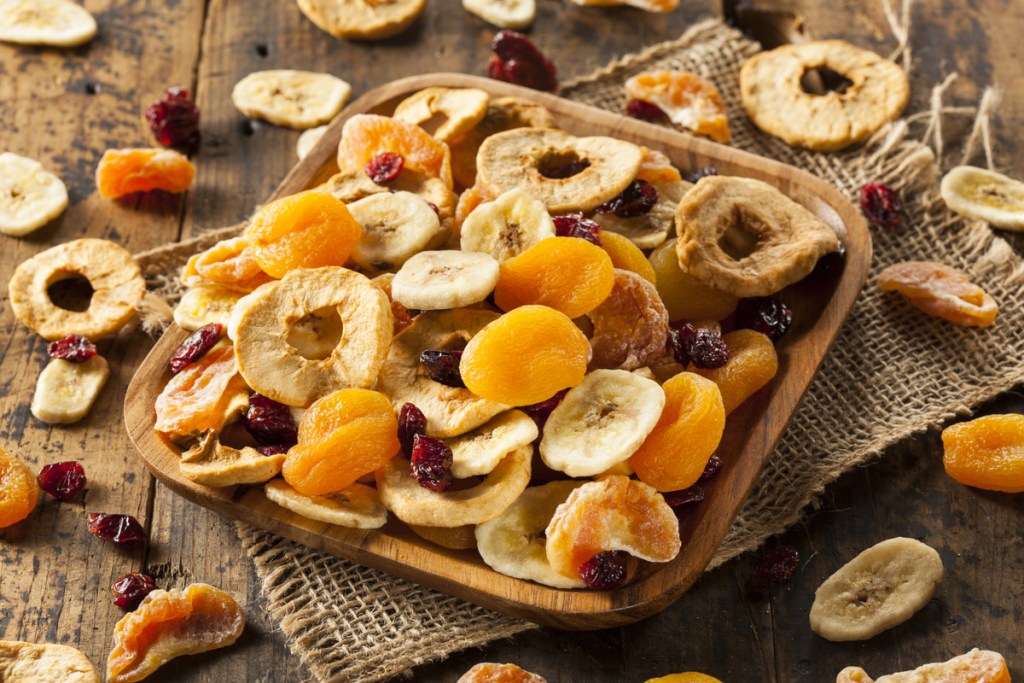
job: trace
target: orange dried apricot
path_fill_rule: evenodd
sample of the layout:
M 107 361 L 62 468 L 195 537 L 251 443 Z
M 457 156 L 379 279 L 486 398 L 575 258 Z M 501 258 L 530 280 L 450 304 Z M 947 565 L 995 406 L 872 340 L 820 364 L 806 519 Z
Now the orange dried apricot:
M 645 683 L 723 683 L 718 679 L 713 677 L 699 672 L 685 672 L 681 673 L 671 674 L 664 676 L 647 680 Z
M 134 193 L 155 190 L 162 190 L 173 193 L 182 193 L 189 189 L 194 179 L 195 169 L 186 156 L 172 150 L 162 149 L 115 149 L 106 151 L 97 166 L 96 177 L 97 186 L 101 196 L 111 199 Z
M 778 359 L 774 346 L 768 337 L 754 330 L 741 329 L 726 334 L 722 337 L 729 351 L 729 359 L 725 365 L 714 369 L 700 369 L 690 364 L 688 371 L 698 374 L 711 380 L 717 384 L 721 393 L 726 413 L 731 412 L 770 381 L 778 372 Z
M 168 661 L 179 656 L 205 652 L 230 645 L 236 641 L 244 629 L 245 617 L 240 607 L 231 595 L 210 585 L 195 582 L 182 590 L 154 590 L 147 595 L 136 610 L 127 614 L 116 624 L 114 632 L 114 646 L 108 658 L 107 671 L 109 683 L 133 683 L 147 677 Z
M 528 672 L 513 664 L 479 663 L 471 668 L 458 679 L 457 683 L 547 683 L 545 678 Z
M 714 84 L 693 73 L 678 71 L 643 72 L 627 80 L 625 87 L 629 98 L 642 100 L 660 108 L 672 122 L 700 135 L 705 135 L 720 143 L 728 143 L 731 137 L 725 110 L 720 94 Z
M 726 413 L 718 386 L 710 380 L 690 372 L 682 372 L 666 381 L 662 386 L 666 396 L 666 402 L 659 420 L 654 429 L 629 461 L 640 480 L 662 492 L 685 489 L 697 482 L 711 456 L 718 447 L 724 430 Z
M 219 431 L 233 414 L 242 411 L 248 403 L 248 388 L 239 373 L 233 345 L 225 339 L 212 348 L 198 360 L 191 363 L 171 378 L 155 402 L 156 418 L 155 430 L 173 435 L 185 435 L 210 430 Z
M 656 274 L 656 286 L 672 320 L 710 319 L 721 320 L 731 314 L 738 307 L 739 299 L 731 294 L 709 287 L 681 269 L 675 249 L 676 239 L 670 239 L 651 253 L 649 260 Z
M 550 398 L 558 391 L 579 384 L 584 377 L 591 353 L 590 345 L 582 331 L 564 314 L 546 306 L 528 305 L 516 309 L 491 322 L 472 338 L 464 349 L 459 368 L 462 379 L 467 388 L 478 396 L 507 405 L 531 405 Z
M 205 251 L 190 257 L 182 274 L 182 283 L 190 287 L 213 283 L 235 291 L 247 293 L 273 279 L 262 270 L 255 257 L 255 253 L 246 237 L 242 236 L 221 241 Z
M 547 306 L 563 313 L 570 318 L 582 316 L 600 305 L 610 294 L 614 284 L 614 267 L 608 254 L 599 247 L 586 240 L 572 237 L 549 237 L 540 241 L 518 255 L 503 261 L 500 265 L 499 279 L 494 291 L 494 299 L 498 307 L 505 311 L 532 304 Z
M 947 427 L 941 434 L 944 447 L 943 464 L 948 475 L 964 485 L 990 490 L 1014 493 L 1024 492 L 1024 415 L 1015 414 L 985 416 Z
M 455 220 L 456 232 L 461 231 L 461 226 L 472 211 L 485 202 L 493 201 L 496 197 L 488 189 L 478 184 L 464 190 L 459 196 L 455 211 Z
M 997 652 L 975 649 L 945 662 L 925 664 L 912 671 L 907 671 L 890 674 L 877 679 L 877 683 L 1012 683 L 1005 659 Z M 846 667 L 838 675 L 835 683 L 876 683 L 861 667 Z
M 275 278 L 281 278 L 291 270 L 298 268 L 314 268 L 328 266 L 343 266 L 362 234 L 362 227 L 351 214 L 344 203 L 327 193 L 315 190 L 308 190 L 273 202 L 261 208 L 254 216 L 244 235 L 251 245 L 257 262 L 263 271 Z
M 389 117 L 371 114 L 360 114 L 351 117 L 344 125 L 338 151 L 338 165 L 341 171 L 362 171 L 370 160 L 382 153 L 399 154 L 403 159 L 403 167 L 423 172 L 443 180 L 450 190 L 453 186 L 449 149 L 447 145 L 435 139 L 417 125 Z
M 880 273 L 878 282 L 882 291 L 896 291 L 908 298 L 911 305 L 930 315 L 941 318 L 962 326 L 988 327 L 993 323 L 999 309 L 994 299 L 978 286 L 970 281 L 966 275 L 960 271 L 940 263 L 919 261 L 907 261 L 889 266 Z
M 636 178 L 650 183 L 675 182 L 682 180 L 681 174 L 677 168 L 673 166 L 669 157 L 659 151 L 642 147 L 644 154 Z
M 40 490 L 37 480 L 28 467 L 18 458 L 0 448 L 0 529 L 10 526 L 25 519 L 35 507 L 39 496 Z
M 614 267 L 636 273 L 654 285 L 658 281 L 654 269 L 642 251 L 628 237 L 609 231 L 601 231 L 600 235 L 601 247 L 609 256 Z
M 361 477 L 381 467 L 399 451 L 398 424 L 391 402 L 383 393 L 365 389 L 342 389 L 317 400 L 302 417 L 298 432 L 298 443 L 289 450 L 282 471 L 285 481 L 302 495 L 311 496 L 325 495 L 343 490 Z

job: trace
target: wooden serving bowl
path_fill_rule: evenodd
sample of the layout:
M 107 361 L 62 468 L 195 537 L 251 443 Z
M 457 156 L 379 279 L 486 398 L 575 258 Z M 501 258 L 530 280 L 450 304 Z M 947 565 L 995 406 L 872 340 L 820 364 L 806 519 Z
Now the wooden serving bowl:
M 502 575 L 488 568 L 474 551 L 449 551 L 421 539 L 394 519 L 378 531 L 353 530 L 310 520 L 268 501 L 260 489 L 213 489 L 193 483 L 179 473 L 179 450 L 154 429 L 154 401 L 169 378 L 166 360 L 187 334 L 176 325 L 166 332 L 136 372 L 126 393 L 125 413 L 126 428 L 146 465 L 160 482 L 195 503 L 307 545 L 499 611 L 553 627 L 583 630 L 619 626 L 647 617 L 674 602 L 697 580 L 726 534 L 851 309 L 865 280 L 871 256 L 870 235 L 858 211 L 833 187 L 801 170 L 721 145 L 546 94 L 479 77 L 441 73 L 397 80 L 368 92 L 346 108 L 307 157 L 294 167 L 270 199 L 302 191 L 320 183 L 337 171 L 335 156 L 344 120 L 357 113 L 390 113 L 399 100 L 426 86 L 478 87 L 495 96 L 514 95 L 541 103 L 549 109 L 562 129 L 577 135 L 607 135 L 664 151 L 678 168 L 688 170 L 713 164 L 723 174 L 752 177 L 768 182 L 803 205 L 834 229 L 846 247 L 846 262 L 815 273 L 780 294 L 794 312 L 794 325 L 778 344 L 780 371 L 773 381 L 728 417 L 726 432 L 718 452 L 725 464 L 720 474 L 706 485 L 706 499 L 681 516 L 682 551 L 669 563 L 645 566 L 634 583 L 613 591 L 559 590 Z

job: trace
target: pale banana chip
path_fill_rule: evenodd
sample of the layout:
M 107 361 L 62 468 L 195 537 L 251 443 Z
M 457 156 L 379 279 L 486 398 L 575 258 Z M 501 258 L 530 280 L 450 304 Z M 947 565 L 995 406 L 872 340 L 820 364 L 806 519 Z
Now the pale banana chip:
M 542 240 L 556 235 L 555 225 L 544 204 L 517 187 L 506 192 L 493 201 L 481 204 L 467 216 L 460 230 L 461 249 L 465 252 L 477 252 L 488 254 L 500 262 L 516 256 Z
M 528 27 L 534 21 L 536 14 L 536 0 L 462 0 L 463 8 L 489 23 L 500 28 L 511 29 L 520 29 Z
M 10 153 L 1 153 L 0 158 L 0 232 L 14 236 L 23 236 L 45 225 L 62 214 L 68 205 L 68 194 L 64 183 L 35 160 Z
M 304 159 L 323 136 L 329 126 L 325 124 L 312 128 L 306 129 L 299 137 L 296 142 L 296 154 L 299 160 Z
M 109 367 L 105 359 L 97 355 L 81 363 L 75 363 L 60 359 L 53 359 L 40 374 L 31 405 L 32 415 L 49 424 L 68 424 L 76 422 L 85 417 L 97 399 L 109 376 Z
M 321 29 L 335 36 L 356 40 L 379 40 L 398 34 L 412 24 L 422 11 L 425 5 L 425 0 L 298 0 L 298 7 L 306 17 Z
M 995 172 L 970 166 L 959 166 L 948 172 L 943 178 L 941 185 L 941 194 L 946 204 L 951 210 L 973 219 L 986 221 L 993 226 L 1014 231 L 1024 231 L 1024 183 Z
M 97 29 L 96 21 L 90 13 L 79 5 L 68 0 L 0 0 L 0 41 L 23 44 L 71 47 L 81 45 L 89 41 L 95 36 Z
M 17 641 L 0 641 L 0 681 L 7 683 L 99 683 L 100 679 L 94 666 L 82 652 L 70 646 L 49 643 L 39 644 Z
M 210 431 L 205 433 L 198 443 L 183 454 L 179 464 L 182 475 L 195 483 L 212 487 L 223 487 L 244 484 L 257 484 L 266 482 L 279 474 L 286 458 L 286 454 L 263 455 L 254 448 L 248 447 L 236 449 L 221 444 L 216 433 Z
M 246 116 L 262 119 L 278 125 L 300 129 L 312 128 L 328 122 L 339 112 L 351 94 L 351 86 L 346 82 L 329 74 L 291 70 L 269 70 L 249 74 L 235 85 L 231 97 L 236 108 Z
M 415 254 L 404 263 L 392 282 L 392 298 L 408 308 L 426 310 L 456 309 L 483 301 L 494 289 L 498 281 L 499 263 L 488 254 L 469 251 L 446 250 L 442 251 L 425 251 Z
M 483 425 L 463 435 L 445 440 L 453 455 L 452 475 L 458 479 L 484 475 L 492 471 L 507 453 L 530 444 L 537 438 L 539 431 L 534 420 L 520 410 L 513 410 L 498 415 Z
M 299 493 L 282 479 L 276 479 L 267 483 L 264 488 L 267 498 L 273 502 L 305 517 L 330 524 L 359 529 L 374 529 L 382 527 L 387 522 L 387 511 L 382 504 L 376 490 L 372 487 L 357 483 L 351 485 L 342 491 L 322 496 L 306 496 Z
M 216 285 L 200 285 L 188 289 L 182 296 L 174 311 L 173 317 L 176 324 L 189 331 L 193 331 L 205 325 L 212 323 L 218 323 L 227 326 L 234 306 L 242 296 L 241 293 Z
M 373 194 L 348 204 L 348 208 L 357 222 L 363 227 L 363 232 L 352 252 L 351 259 L 366 272 L 378 272 L 399 268 L 412 257 L 438 240 L 441 232 L 440 218 L 423 198 L 410 192 L 398 191 Z

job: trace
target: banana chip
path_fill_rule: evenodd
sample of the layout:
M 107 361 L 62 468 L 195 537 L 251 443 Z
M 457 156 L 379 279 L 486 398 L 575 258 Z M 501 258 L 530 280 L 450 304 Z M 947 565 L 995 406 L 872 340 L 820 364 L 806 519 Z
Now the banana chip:
M 996 227 L 1016 231 L 1024 231 L 1024 183 L 994 172 L 970 166 L 959 166 L 948 172 L 943 178 L 941 185 L 941 196 L 950 209 L 969 218 L 985 221 Z
M 95 35 L 98 26 L 92 15 L 81 6 L 68 0 L 0 0 L 0 41 L 23 44 L 38 45 L 48 45 L 60 47 L 74 47 L 89 42 Z
M 515 188 L 503 194 L 493 201 L 481 204 L 467 216 L 460 230 L 461 249 L 465 252 L 479 252 L 488 254 L 501 262 L 518 255 L 543 239 L 556 236 L 555 225 L 544 204 L 520 189 Z
M 462 4 L 465 10 L 474 14 L 489 23 L 500 28 L 511 29 L 520 29 L 528 27 L 534 21 L 536 14 L 536 0 L 462 0 Z
M 267 498 L 277 504 L 305 517 L 330 524 L 359 529 L 374 529 L 382 527 L 387 522 L 387 511 L 382 504 L 376 490 L 369 486 L 357 483 L 351 485 L 342 491 L 322 496 L 303 496 L 281 479 L 276 479 L 267 483 L 264 488 Z
M 352 252 L 351 259 L 366 272 L 378 272 L 398 268 L 421 251 L 436 243 L 442 232 L 439 216 L 421 196 L 405 191 L 376 193 L 347 204 L 348 208 L 357 222 L 363 227 L 363 232 Z
M 489 255 L 470 251 L 446 250 L 419 252 L 405 262 L 392 281 L 392 297 L 407 308 L 423 310 L 442 310 L 459 308 L 481 302 L 495 289 L 499 274 L 499 263 Z
M 75 363 L 60 359 L 53 359 L 40 374 L 31 405 L 32 415 L 49 424 L 68 424 L 76 422 L 85 417 L 97 399 L 109 376 L 109 366 L 101 356 L 94 356 L 85 362 Z
M 1 153 L 0 158 L 0 232 L 17 237 L 23 236 L 45 225 L 62 214 L 68 205 L 68 194 L 64 183 L 35 160 L 9 153 Z
M 445 440 L 453 455 L 452 475 L 458 479 L 489 474 L 505 456 L 509 452 L 529 445 L 537 438 L 539 431 L 534 420 L 520 410 L 512 410 L 498 415 L 483 425 L 463 435 Z
M 265 120 L 278 125 L 300 129 L 312 128 L 328 122 L 339 112 L 351 94 L 351 86 L 346 82 L 329 74 L 290 70 L 270 70 L 251 73 L 236 84 L 231 95 L 232 101 L 237 109 L 246 116 Z

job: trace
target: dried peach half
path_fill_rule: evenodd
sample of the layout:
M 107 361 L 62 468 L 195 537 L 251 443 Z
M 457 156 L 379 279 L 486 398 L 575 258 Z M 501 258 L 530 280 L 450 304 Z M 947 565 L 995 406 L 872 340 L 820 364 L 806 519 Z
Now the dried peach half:
M 197 433 L 209 430 L 219 431 L 231 418 L 245 408 L 248 403 L 249 390 L 239 373 L 233 345 L 228 341 L 221 341 L 201 358 L 187 366 L 171 378 L 155 402 L 156 418 L 155 429 L 173 436 Z
M 186 286 L 191 287 L 213 283 L 238 292 L 248 293 L 272 279 L 261 268 L 255 257 L 255 252 L 245 236 L 223 240 L 206 250 L 190 257 L 183 271 L 181 279 Z
M 911 305 L 930 315 L 941 318 L 962 326 L 988 327 L 993 323 L 998 311 L 998 304 L 982 288 L 971 282 L 965 274 L 960 271 L 940 263 L 919 261 L 908 261 L 889 266 L 879 274 L 879 287 L 884 291 L 896 291 L 907 297 Z
M 546 679 L 538 675 L 526 671 L 514 664 L 502 664 L 485 662 L 476 664 L 459 678 L 457 683 L 546 683 Z
M 417 125 L 389 117 L 371 114 L 358 114 L 347 120 L 343 128 L 338 151 L 338 166 L 343 171 L 362 171 L 374 157 L 384 153 L 396 154 L 402 157 L 404 168 L 420 171 L 441 179 L 449 189 L 453 186 L 449 147 L 436 139 Z
M 134 193 L 155 190 L 162 190 L 173 193 L 182 193 L 189 189 L 194 178 L 195 168 L 185 156 L 172 150 L 164 149 L 114 149 L 105 151 L 99 163 L 96 173 L 97 186 L 101 196 L 110 199 Z
M 720 143 L 729 143 L 730 135 L 725 109 L 720 95 L 714 84 L 693 73 L 678 71 L 643 72 L 627 80 L 625 87 L 629 97 L 645 101 L 660 108 L 672 122 L 700 135 L 705 135 Z
M 711 380 L 717 384 L 721 394 L 726 414 L 731 412 L 769 382 L 778 372 L 778 359 L 774 346 L 768 337 L 754 330 L 740 329 L 726 334 L 722 337 L 729 351 L 729 359 L 724 366 L 713 369 L 698 369 L 691 363 L 688 370 Z
M 944 662 L 924 664 L 914 670 L 890 674 L 877 679 L 877 683 L 1011 683 L 1010 673 L 1005 660 L 999 653 L 975 648 L 965 654 Z M 837 676 L 836 683 L 876 683 L 861 667 L 846 667 Z
M 36 506 L 40 491 L 36 478 L 25 464 L 19 459 L 0 448 L 0 529 L 10 526 L 26 518 Z
M 946 472 L 955 480 L 965 485 L 983 489 L 1013 493 L 1024 492 L 1024 415 L 1014 414 L 984 416 L 948 427 L 941 433 L 944 449 L 943 462 Z

